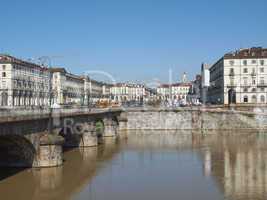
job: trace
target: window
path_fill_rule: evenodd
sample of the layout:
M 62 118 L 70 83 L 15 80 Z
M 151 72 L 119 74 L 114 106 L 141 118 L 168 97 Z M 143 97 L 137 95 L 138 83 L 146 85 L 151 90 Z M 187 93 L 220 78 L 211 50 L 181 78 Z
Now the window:
M 260 69 L 261 74 L 262 73 L 264 73 L 264 68 L 262 66 Z
M 260 77 L 260 84 L 263 85 L 264 85 L 264 77 Z
M 230 60 L 229 63 L 232 67 L 234 65 L 234 61 L 232 60 Z
M 2 77 L 6 77 L 6 72 L 2 72 Z
M 261 95 L 260 100 L 261 103 L 264 103 L 265 101 L 265 96 L 263 95 Z
M 233 74 L 234 73 L 234 69 L 232 68 L 230 68 L 230 73 Z
M 14 87 L 17 88 L 17 81 L 15 79 L 14 81 L 13 84 L 14 82 Z
M 244 92 L 248 92 L 248 88 L 244 88 L 243 91 Z
M 6 70 L 6 65 L 2 65 L 2 70 Z
M 244 77 L 243 79 L 244 85 L 248 85 L 247 77 Z
M 248 96 L 244 96 L 243 101 L 245 103 L 249 102 L 248 101 Z
M 248 71 L 247 67 L 246 69 L 245 67 L 243 70 L 243 73 L 247 73 Z
M 257 98 L 256 95 L 253 95 L 252 98 L 252 103 L 256 103 L 257 102 Z
M 252 64 L 256 64 L 256 60 L 252 60 Z
M 256 80 L 254 78 L 252 81 L 253 86 L 254 85 L 256 84 Z
M 265 92 L 265 88 L 263 87 L 261 87 L 260 90 L 261 92 Z
M 230 79 L 230 85 L 233 86 L 234 86 L 234 78 L 232 76 Z
M 264 60 L 260 60 L 260 65 L 264 66 L 262 65 L 264 65 Z
M 5 90 L 6 86 L 6 82 L 4 81 L 2 81 L 2 88 L 4 88 Z
M 252 88 L 252 92 L 256 92 L 256 88 Z
M 247 66 L 245 65 L 247 65 L 247 60 L 243 60 L 243 65 Z

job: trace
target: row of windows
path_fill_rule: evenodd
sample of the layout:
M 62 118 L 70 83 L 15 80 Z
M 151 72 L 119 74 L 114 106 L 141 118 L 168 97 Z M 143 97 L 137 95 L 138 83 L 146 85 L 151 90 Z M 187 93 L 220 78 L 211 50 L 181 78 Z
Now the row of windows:
M 265 88 L 261 87 L 263 88 L 259 88 L 260 93 L 261 92 L 265 92 Z M 248 89 L 249 88 L 243 88 L 243 92 L 249 92 Z M 252 92 L 257 92 L 257 89 L 256 88 L 252 88 L 251 91 Z
M 247 77 L 243 77 L 243 86 L 249 86 L 249 82 Z M 264 86 L 266 82 L 265 81 L 264 77 L 260 77 L 259 82 L 258 80 L 258 84 L 263 86 L 263 84 Z M 230 85 L 233 85 L 231 86 L 235 85 L 235 81 L 233 77 L 231 78 L 230 79 Z M 256 85 L 257 83 L 256 79 L 254 77 L 251 82 L 253 84 L 251 85 Z
M 253 103 L 257 103 L 257 96 L 255 95 L 254 94 L 251 98 L 251 102 Z M 259 101 L 259 103 L 265 103 L 265 96 L 263 95 L 261 95 Z M 250 102 L 249 101 L 249 98 L 246 94 L 243 98 L 243 102 L 246 103 Z
M 260 73 L 264 73 L 265 69 L 264 71 L 264 67 L 260 67 L 259 70 Z M 234 74 L 235 70 L 234 72 L 234 68 L 230 68 L 230 74 Z M 248 68 L 243 68 L 243 73 L 248 73 Z M 256 74 L 256 72 L 255 68 L 252 68 L 252 74 Z
M 48 90 L 48 85 L 44 85 L 44 83 L 36 83 L 29 81 L 20 81 L 14 80 L 13 83 L 15 88 L 20 88 L 24 87 L 22 88 L 37 89 L 44 89 Z
M 235 61 L 234 60 L 230 60 L 229 63 L 232 67 L 235 63 Z M 242 64 L 246 66 L 247 64 L 248 66 L 248 61 L 247 60 L 243 60 L 242 63 Z M 262 66 L 266 63 L 265 62 L 264 60 L 260 60 L 259 64 L 260 62 L 260 66 L 261 64 Z M 257 60 L 251 60 L 251 64 L 257 64 Z

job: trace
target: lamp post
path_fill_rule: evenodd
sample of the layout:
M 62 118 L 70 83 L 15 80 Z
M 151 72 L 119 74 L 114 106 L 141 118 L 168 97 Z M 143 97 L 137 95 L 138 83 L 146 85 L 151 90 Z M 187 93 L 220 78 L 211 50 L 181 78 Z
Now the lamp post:
M 48 102 L 49 110 L 49 114 L 48 129 L 48 133 L 51 134 L 52 132 L 52 111 L 53 113 L 52 104 L 52 80 L 51 63 L 51 58 L 48 56 L 43 56 L 37 59 L 40 61 L 41 65 L 46 65 L 48 66 L 49 80 L 49 85 L 48 83 L 49 87 L 48 90 L 49 104 Z

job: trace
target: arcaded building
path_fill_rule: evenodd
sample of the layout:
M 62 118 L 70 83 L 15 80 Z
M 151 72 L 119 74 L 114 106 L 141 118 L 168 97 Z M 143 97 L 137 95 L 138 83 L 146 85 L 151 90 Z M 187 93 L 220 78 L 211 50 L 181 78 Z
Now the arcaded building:
M 26 61 L 7 55 L 0 55 L 0 107 L 8 107 L 31 106 L 44 106 L 49 104 L 50 76 L 49 70 L 45 67 Z

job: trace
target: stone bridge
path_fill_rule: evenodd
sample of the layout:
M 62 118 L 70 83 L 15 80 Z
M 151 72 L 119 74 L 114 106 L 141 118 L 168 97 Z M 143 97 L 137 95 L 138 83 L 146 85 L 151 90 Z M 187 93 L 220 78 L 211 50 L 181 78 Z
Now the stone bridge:
M 47 110 L 38 110 L 4 111 L 0 112 L 0 166 L 29 167 L 49 167 L 61 165 L 63 162 L 63 146 L 72 147 L 82 147 L 97 146 L 102 137 L 115 137 L 122 136 L 126 127 L 127 120 L 124 116 L 124 112 L 120 109 L 97 109 L 93 110 L 85 109 L 55 109 L 52 113 Z
M 63 161 L 62 146 L 73 147 L 86 147 L 97 146 L 103 137 L 120 137 L 125 136 L 127 130 L 128 134 L 137 133 L 139 134 L 148 130 L 154 132 L 159 129 L 161 133 L 169 133 L 173 130 L 177 133 L 181 134 L 185 131 L 191 134 L 193 129 L 195 133 L 203 133 L 207 130 L 212 131 L 216 133 L 235 130 L 250 130 L 259 129 L 265 132 L 267 129 L 267 111 L 256 112 L 198 108 L 164 109 L 129 109 L 125 110 L 119 109 L 99 109 L 91 110 L 85 109 L 56 109 L 50 114 L 49 110 L 44 110 L 0 111 L 0 166 L 33 167 L 48 167 L 61 165 Z

